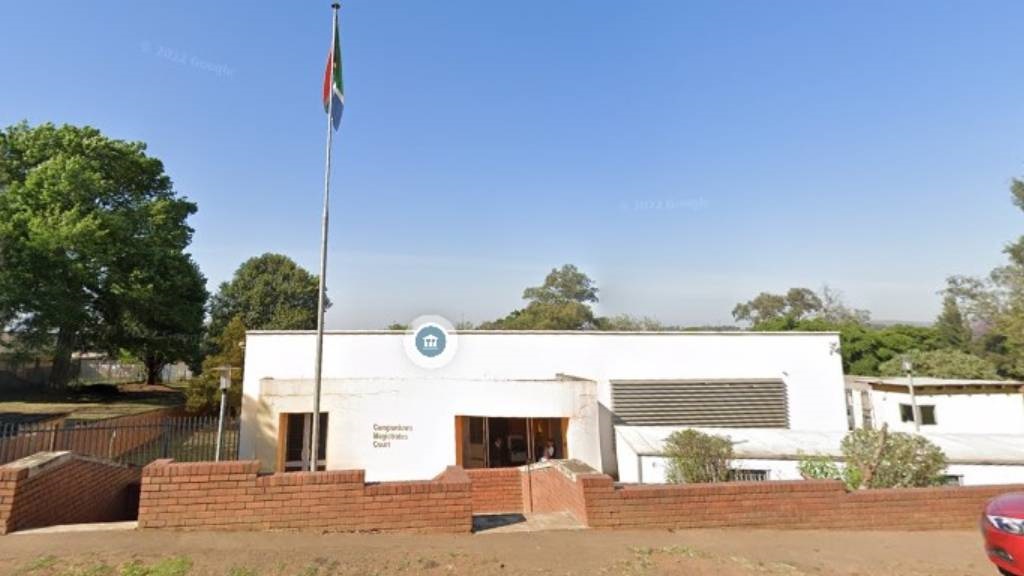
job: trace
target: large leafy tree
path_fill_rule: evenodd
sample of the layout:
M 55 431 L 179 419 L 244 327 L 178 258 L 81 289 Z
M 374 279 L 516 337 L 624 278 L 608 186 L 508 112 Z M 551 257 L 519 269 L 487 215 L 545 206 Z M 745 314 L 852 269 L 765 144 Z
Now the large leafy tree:
M 945 295 L 954 299 L 971 331 L 970 351 L 985 358 L 995 364 L 1000 375 L 1005 377 L 1024 378 L 1024 235 L 1004 248 L 1009 261 L 1003 266 L 997 268 L 984 278 L 957 276 L 949 278 Z M 1013 178 L 1010 188 L 1012 202 L 1020 209 L 1024 211 L 1024 181 Z
M 175 282 L 160 275 L 192 264 L 185 252 L 193 233 L 186 219 L 196 211 L 196 205 L 177 195 L 160 161 L 147 155 L 145 144 L 107 138 L 94 128 L 44 124 L 33 128 L 24 123 L 0 130 L 0 321 L 19 333 L 21 345 L 50 348 L 54 357 L 50 378 L 52 386 L 66 385 L 71 373 L 71 353 L 76 349 L 120 349 L 126 334 L 132 333 L 132 348 L 158 350 L 167 360 L 182 355 L 180 350 L 153 342 L 149 334 L 169 342 L 170 337 L 187 337 L 191 329 L 174 322 L 157 322 L 158 313 L 145 313 L 149 294 Z M 175 307 L 191 317 L 202 312 L 206 291 L 194 290 Z
M 237 269 L 231 281 L 222 283 L 210 302 L 210 323 L 209 332 L 214 338 L 218 337 L 233 318 L 238 317 L 246 328 L 253 330 L 299 330 L 316 328 L 317 322 L 318 277 L 305 270 L 288 257 L 280 254 L 267 253 L 247 260 Z
M 589 304 L 598 302 L 598 290 L 594 282 L 574 265 L 567 264 L 557 269 L 552 269 L 540 286 L 525 288 L 522 299 L 529 301 L 525 308 L 516 310 L 503 318 L 482 324 L 481 329 L 526 330 L 578 330 L 595 328 L 598 323 Z
M 822 310 L 823 304 L 822 299 L 812 290 L 805 288 L 791 288 L 784 294 L 775 294 L 763 292 L 748 302 L 737 304 L 731 313 L 736 321 L 745 321 L 755 325 L 762 322 L 783 318 L 794 320 L 799 320 L 811 317 Z

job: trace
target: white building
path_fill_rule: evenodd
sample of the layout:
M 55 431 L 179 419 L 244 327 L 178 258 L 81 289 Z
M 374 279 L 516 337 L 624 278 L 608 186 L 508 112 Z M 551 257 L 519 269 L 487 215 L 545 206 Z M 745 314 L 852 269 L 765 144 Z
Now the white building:
M 445 340 L 454 352 L 445 365 L 431 369 L 412 356 L 416 349 L 402 332 L 328 332 L 324 339 L 321 445 L 318 464 L 329 469 L 365 469 L 367 479 L 374 481 L 431 478 L 448 465 L 459 464 L 467 468 L 521 464 L 534 459 L 546 441 L 554 441 L 557 458 L 577 458 L 599 470 L 616 474 L 615 425 L 653 425 L 774 428 L 843 432 L 847 425 L 838 334 L 830 333 L 683 332 L 679 333 L 538 332 L 450 332 Z M 249 332 L 246 345 L 240 456 L 260 459 L 264 471 L 300 469 L 310 455 L 308 441 L 312 407 L 315 340 L 314 332 Z
M 927 434 L 1024 434 L 1024 382 L 996 380 L 963 380 L 913 377 L 913 389 L 920 416 L 920 432 Z M 909 379 L 905 377 L 855 377 L 846 378 L 848 414 L 848 427 L 853 428 L 879 428 L 886 423 L 891 431 L 915 432 L 913 405 Z
M 829 457 L 839 464 L 842 459 L 840 444 L 846 432 L 763 429 L 699 429 L 703 432 L 727 437 L 732 441 L 735 457 L 732 467 L 740 472 L 740 477 L 755 480 L 802 480 L 798 467 L 801 459 L 814 455 Z M 1003 434 L 958 434 L 924 433 L 925 437 L 943 451 L 949 463 L 945 473 L 950 484 L 975 485 L 1024 483 L 1024 436 Z M 664 483 L 669 462 L 664 455 L 665 439 L 680 427 L 647 427 L 615 426 L 619 477 L 622 482 L 643 483 Z

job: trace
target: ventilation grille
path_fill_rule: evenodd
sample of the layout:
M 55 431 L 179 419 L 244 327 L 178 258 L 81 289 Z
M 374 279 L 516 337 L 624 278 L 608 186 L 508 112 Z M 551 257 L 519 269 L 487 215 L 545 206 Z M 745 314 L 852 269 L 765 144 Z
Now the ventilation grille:
M 666 380 L 656 381 L 623 380 L 611 381 L 613 408 L 618 423 L 631 425 L 754 428 L 789 428 L 788 400 L 785 382 L 777 379 L 753 380 Z

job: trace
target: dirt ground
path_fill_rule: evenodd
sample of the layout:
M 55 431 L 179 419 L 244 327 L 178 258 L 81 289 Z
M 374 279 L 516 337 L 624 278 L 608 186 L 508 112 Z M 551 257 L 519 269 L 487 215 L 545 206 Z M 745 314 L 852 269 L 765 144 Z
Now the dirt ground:
M 975 531 L 949 532 L 851 532 L 829 531 L 699 530 L 637 532 L 568 531 L 450 536 L 356 534 L 143 532 L 133 531 L 11 535 L 0 538 L 0 574 L 23 576 L 287 576 L 448 574 L 499 575 L 521 574 L 572 576 L 677 574 L 691 576 L 805 575 L 940 576 L 995 575 L 981 548 L 980 535 Z

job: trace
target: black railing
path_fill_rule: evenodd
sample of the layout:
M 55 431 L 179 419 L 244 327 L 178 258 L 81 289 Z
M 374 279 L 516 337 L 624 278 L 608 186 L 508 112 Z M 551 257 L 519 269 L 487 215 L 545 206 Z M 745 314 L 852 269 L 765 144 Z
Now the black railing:
M 127 464 L 143 466 L 157 459 L 170 458 L 179 461 L 214 461 L 216 454 L 218 417 L 163 417 L 137 423 L 119 423 L 115 421 L 67 421 L 56 423 L 18 423 L 0 424 L 0 465 L 42 451 L 72 451 L 79 454 L 108 459 Z M 238 459 L 239 424 L 236 418 L 226 421 L 220 456 L 221 461 Z

